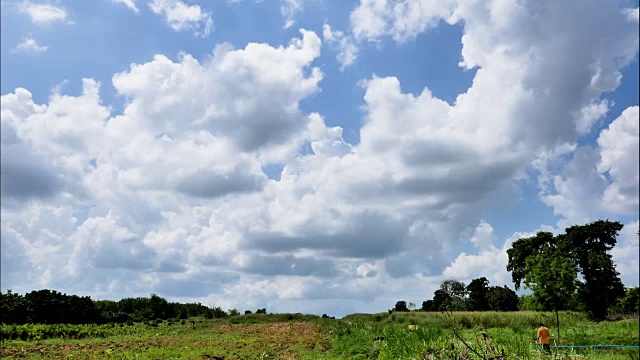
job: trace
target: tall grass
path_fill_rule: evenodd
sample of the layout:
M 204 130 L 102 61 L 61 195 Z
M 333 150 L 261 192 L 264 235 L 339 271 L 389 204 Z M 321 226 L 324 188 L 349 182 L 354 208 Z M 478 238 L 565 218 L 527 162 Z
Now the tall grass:
M 589 321 L 585 314 L 574 312 L 561 312 L 560 317 L 562 339 L 558 339 L 555 333 L 556 322 L 554 313 L 534 312 L 459 312 L 446 314 L 418 312 L 409 313 L 377 314 L 370 315 L 362 314 L 349 315 L 333 325 L 332 356 L 344 358 L 379 359 L 429 359 L 445 358 L 468 359 L 501 357 L 504 352 L 505 357 L 519 359 L 533 359 L 548 358 L 535 343 L 537 326 L 541 321 L 551 329 L 553 341 L 571 345 L 595 345 L 599 344 L 638 345 L 639 341 L 638 319 L 596 323 Z M 554 358 L 583 357 L 594 359 L 638 359 L 638 350 L 560 349 L 554 351 Z M 419 326 L 414 330 L 409 329 L 409 324 Z

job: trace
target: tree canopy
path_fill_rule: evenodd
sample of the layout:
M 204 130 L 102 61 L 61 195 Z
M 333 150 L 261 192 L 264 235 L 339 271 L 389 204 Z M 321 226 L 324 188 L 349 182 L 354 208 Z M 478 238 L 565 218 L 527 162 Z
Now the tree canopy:
M 535 236 L 516 240 L 507 252 L 509 258 L 507 269 L 511 274 L 516 290 L 520 287 L 523 280 L 533 291 L 536 299 L 546 310 L 554 310 L 570 300 L 566 297 L 577 298 L 594 320 L 602 320 L 606 317 L 608 308 L 616 304 L 618 299 L 624 296 L 624 287 L 616 270 L 612 257 L 608 252 L 615 246 L 617 234 L 624 227 L 621 223 L 601 220 L 589 224 L 572 226 L 566 229 L 564 233 L 556 236 L 548 232 L 538 232 Z

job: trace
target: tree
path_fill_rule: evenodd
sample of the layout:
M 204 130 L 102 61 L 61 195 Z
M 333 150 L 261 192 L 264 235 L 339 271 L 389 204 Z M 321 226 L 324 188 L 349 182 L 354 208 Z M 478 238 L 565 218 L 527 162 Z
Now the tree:
M 485 277 L 480 277 L 482 278 L 473 279 L 470 283 L 466 288 L 468 294 L 467 305 L 467 309 L 473 311 L 484 311 L 490 309 L 487 300 L 487 293 L 489 289 L 489 280 Z
M 28 322 L 29 313 L 27 300 L 21 295 L 13 292 L 9 289 L 6 295 L 0 292 L 0 322 L 8 324 L 24 324 Z
M 625 289 L 625 295 L 623 298 L 619 299 L 618 303 L 615 307 L 615 311 L 624 313 L 625 314 L 636 314 L 636 315 L 640 313 L 640 288 L 637 286 Z
M 462 282 L 454 279 L 449 279 L 442 282 L 439 289 L 447 295 L 449 299 L 448 310 L 455 311 L 462 311 L 466 310 L 465 300 L 467 293 L 466 285 Z
M 166 319 L 171 318 L 175 316 L 174 310 L 176 310 L 171 306 L 170 306 L 166 299 L 161 297 L 156 294 L 151 294 L 151 295 L 148 301 L 148 307 L 150 310 L 152 319 Z
M 434 301 L 432 300 L 425 300 L 427 301 L 423 301 L 421 309 L 423 311 L 434 311 Z
M 576 269 L 567 258 L 563 257 L 560 252 L 556 250 L 546 249 L 546 251 L 540 254 L 528 257 L 526 260 L 524 282 L 526 287 L 533 290 L 534 299 L 546 309 L 555 311 L 558 331 L 558 338 L 560 338 L 560 328 L 559 315 L 558 311 L 564 309 L 565 304 L 569 302 L 575 291 L 577 282 L 576 277 L 577 273 Z
M 406 301 L 398 301 L 395 306 L 393 310 L 399 312 L 408 312 L 409 310 L 407 307 Z
M 453 298 L 464 299 L 467 293 L 466 287 L 464 283 L 460 281 L 453 279 L 449 279 L 442 282 L 439 289 L 443 291 Z
M 64 323 L 65 314 L 65 296 L 61 293 L 51 290 L 43 289 L 25 294 L 25 299 L 27 302 L 30 316 L 29 323 L 54 324 Z
M 615 246 L 617 234 L 623 227 L 622 223 L 599 220 L 590 224 L 575 226 L 566 229 L 566 235 L 560 237 L 559 248 L 568 254 L 584 278 L 584 283 L 580 284 L 578 294 L 592 318 L 596 320 L 602 320 L 606 318 L 608 308 L 616 304 L 617 300 L 625 295 L 624 287 L 620 279 L 620 275 L 616 270 L 612 257 L 608 252 Z
M 451 302 L 451 297 L 444 291 L 439 289 L 434 292 L 434 295 L 432 303 L 432 310 L 435 311 L 441 311 L 450 310 Z
M 519 299 L 515 291 L 511 290 L 506 286 L 502 287 L 496 286 L 491 286 L 487 291 L 486 297 L 487 301 L 488 308 L 493 311 L 517 311 L 519 304 Z
M 516 290 L 519 289 L 526 273 L 526 259 L 531 256 L 537 255 L 541 253 L 544 246 L 555 246 L 555 239 L 552 233 L 548 232 L 538 232 L 534 237 L 524 238 L 519 239 L 513 243 L 511 248 L 507 250 L 508 258 L 507 271 L 511 272 L 512 277 Z
M 600 220 L 589 224 L 569 227 L 565 229 L 565 233 L 555 236 L 548 232 L 538 232 L 534 237 L 518 239 L 507 252 L 509 257 L 507 268 L 512 274 L 512 279 L 517 290 L 527 274 L 527 259 L 538 256 L 564 257 L 576 270 L 576 279 L 579 272 L 583 280 L 577 283 L 577 296 L 592 319 L 597 320 L 603 320 L 606 316 L 608 307 L 616 304 L 617 300 L 624 295 L 624 288 L 611 256 L 608 252 L 615 246 L 617 233 L 624 227 L 621 223 Z M 575 304 L 573 295 L 570 302 Z

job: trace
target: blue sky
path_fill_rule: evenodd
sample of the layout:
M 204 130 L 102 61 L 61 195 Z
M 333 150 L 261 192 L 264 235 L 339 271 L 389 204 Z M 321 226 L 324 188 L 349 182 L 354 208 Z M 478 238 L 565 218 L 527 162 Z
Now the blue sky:
M 495 285 L 511 285 L 505 252 L 514 240 L 540 230 L 560 232 L 566 227 L 606 218 L 626 224 L 613 255 L 625 285 L 638 285 L 638 1 L 546 1 L 518 4 L 504 1 L 320 0 L 221 1 L 153 0 L 39 1 L 2 1 L 1 77 L 2 105 L 2 288 L 22 292 L 45 288 L 112 299 L 155 293 L 179 301 L 197 301 L 218 306 L 343 315 L 355 311 L 381 312 L 401 300 L 418 303 L 431 298 L 441 281 L 452 277 L 467 282 L 484 275 Z

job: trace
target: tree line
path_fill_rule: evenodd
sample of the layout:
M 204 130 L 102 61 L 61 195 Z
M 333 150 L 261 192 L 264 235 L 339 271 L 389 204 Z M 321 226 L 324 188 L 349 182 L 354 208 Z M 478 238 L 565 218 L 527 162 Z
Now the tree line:
M 445 280 L 435 292 L 433 298 L 422 302 L 422 306 L 418 309 L 415 304 L 399 300 L 389 312 L 428 311 L 434 312 L 451 311 L 551 311 L 555 310 L 546 303 L 538 301 L 533 294 L 529 294 L 518 296 L 516 292 L 506 286 L 489 286 L 489 281 L 484 277 L 473 279 L 469 285 L 454 279 Z M 608 308 L 608 313 L 617 314 L 640 314 L 640 295 L 639 286 L 626 288 L 624 296 L 620 297 L 616 303 Z M 561 307 L 561 310 L 584 311 L 584 306 L 574 302 Z
M 519 298 L 515 291 L 511 290 L 506 286 L 489 286 L 489 282 L 486 277 L 480 277 L 472 280 L 468 286 L 464 282 L 453 279 L 445 280 L 435 292 L 433 298 L 429 300 L 423 301 L 421 308 L 415 310 L 440 312 L 445 311 L 518 311 Z M 391 311 L 410 311 L 415 309 L 415 304 L 410 303 L 407 305 L 406 301 L 398 301 L 395 306 Z
M 611 313 L 620 314 L 640 314 L 640 296 L 638 286 L 625 288 L 609 251 L 616 245 L 618 233 L 623 227 L 622 223 L 605 220 L 599 220 L 589 224 L 572 226 L 566 229 L 564 233 L 556 235 L 549 232 L 539 232 L 533 237 L 521 238 L 514 242 L 507 252 L 508 258 L 507 270 L 511 273 L 516 291 L 523 287 L 530 290 L 530 294 L 520 296 L 506 286 L 490 286 L 486 277 L 475 278 L 467 285 L 454 279 L 444 281 L 431 300 L 424 301 L 420 310 L 427 311 L 509 311 L 524 310 L 553 311 L 568 310 L 587 312 L 591 319 L 598 321 L 603 320 Z M 416 305 L 399 300 L 391 311 L 410 311 L 415 309 Z
M 186 319 L 192 317 L 219 318 L 240 314 L 236 309 L 224 311 L 219 307 L 208 307 L 199 303 L 185 303 L 170 302 L 154 293 L 149 297 L 125 298 L 118 301 L 106 300 L 93 300 L 88 296 L 67 295 L 54 290 L 45 289 L 29 292 L 23 296 L 10 290 L 6 293 L 0 292 L 0 322 L 7 324 L 94 324 L 139 322 L 155 320 Z M 266 313 L 266 309 L 258 309 L 257 313 Z

